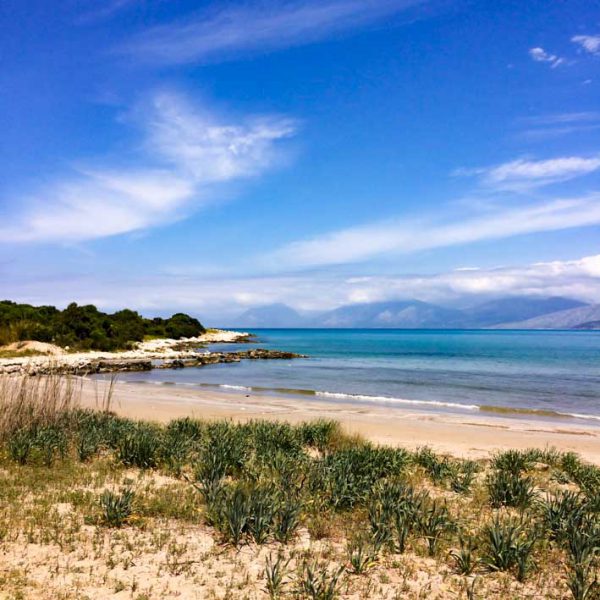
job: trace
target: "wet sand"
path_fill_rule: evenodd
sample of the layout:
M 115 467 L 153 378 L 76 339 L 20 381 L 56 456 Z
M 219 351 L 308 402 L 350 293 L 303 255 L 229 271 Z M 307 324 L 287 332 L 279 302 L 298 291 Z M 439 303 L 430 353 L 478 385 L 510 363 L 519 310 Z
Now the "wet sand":
M 463 457 L 479 458 L 488 456 L 494 451 L 512 448 L 521 449 L 532 447 L 554 447 L 562 451 L 574 451 L 590 462 L 600 465 L 600 426 L 576 424 L 568 419 L 545 419 L 499 416 L 480 413 L 462 414 L 423 411 L 322 401 L 298 397 L 272 396 L 259 393 L 234 393 L 190 388 L 181 386 L 121 383 L 114 384 L 111 408 L 118 414 L 132 418 L 166 422 L 175 418 L 188 416 L 201 419 L 230 419 L 241 422 L 253 419 L 276 419 L 293 423 L 319 418 L 336 419 L 347 433 L 360 435 L 374 442 L 413 449 L 427 444 L 437 451 Z M 106 393 L 107 383 L 95 380 L 84 380 L 82 391 L 82 405 L 89 407 L 100 406 Z

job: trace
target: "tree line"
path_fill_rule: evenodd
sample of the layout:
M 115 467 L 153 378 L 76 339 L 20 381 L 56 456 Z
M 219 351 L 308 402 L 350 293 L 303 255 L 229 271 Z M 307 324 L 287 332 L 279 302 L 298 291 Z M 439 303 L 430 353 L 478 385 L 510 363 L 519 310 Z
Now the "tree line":
M 91 349 L 105 351 L 130 348 L 135 342 L 142 341 L 146 336 L 172 338 L 193 337 L 205 332 L 203 325 L 196 319 L 184 313 L 177 313 L 168 318 L 145 318 L 135 311 L 128 309 L 124 309 L 111 314 L 103 312 L 93 305 L 80 305 L 71 302 L 63 311 L 53 306 L 36 306 L 4 300 L 0 302 L 0 345 L 27 340 L 46 342 L 73 349 L 82 350 Z

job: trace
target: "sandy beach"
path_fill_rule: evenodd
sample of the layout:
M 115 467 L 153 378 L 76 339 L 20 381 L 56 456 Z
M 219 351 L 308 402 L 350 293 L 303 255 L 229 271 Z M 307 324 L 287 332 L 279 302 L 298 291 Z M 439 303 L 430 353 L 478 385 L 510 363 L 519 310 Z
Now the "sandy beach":
M 335 419 L 340 422 L 347 432 L 359 434 L 374 442 L 409 448 L 428 445 L 437 451 L 461 457 L 484 458 L 497 450 L 552 446 L 562 451 L 574 451 L 590 462 L 600 465 L 600 427 L 575 424 L 568 420 L 493 416 L 475 412 L 471 414 L 456 414 L 329 402 L 298 396 L 291 397 L 267 395 L 258 393 L 238 393 L 196 389 L 183 386 L 124 383 L 116 381 L 113 391 L 112 409 L 122 416 L 165 422 L 175 418 L 188 416 L 203 419 L 229 418 L 235 421 L 246 421 L 252 419 L 271 419 L 288 421 L 292 423 L 319 418 Z M 83 380 L 82 400 L 83 406 L 94 407 L 100 404 L 108 383 L 97 380 Z

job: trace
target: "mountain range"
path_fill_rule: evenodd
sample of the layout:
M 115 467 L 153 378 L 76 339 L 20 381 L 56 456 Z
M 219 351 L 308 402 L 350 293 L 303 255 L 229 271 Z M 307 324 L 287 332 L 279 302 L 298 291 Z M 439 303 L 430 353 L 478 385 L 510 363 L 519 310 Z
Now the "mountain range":
M 525 296 L 499 298 L 465 308 L 450 308 L 416 300 L 376 302 L 347 305 L 329 311 L 302 313 L 287 305 L 279 303 L 249 309 L 233 321 L 232 326 L 247 328 L 353 328 L 458 329 L 484 328 L 489 329 L 600 329 L 600 304 L 586 304 L 577 300 L 563 297 L 551 297 L 545 298 Z

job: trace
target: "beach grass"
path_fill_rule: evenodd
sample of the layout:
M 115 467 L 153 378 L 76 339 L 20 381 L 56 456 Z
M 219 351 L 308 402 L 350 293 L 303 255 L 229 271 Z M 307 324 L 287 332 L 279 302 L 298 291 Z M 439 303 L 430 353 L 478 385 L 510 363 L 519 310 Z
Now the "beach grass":
M 110 398 L 103 401 L 104 411 L 79 409 L 69 382 L 61 379 L 30 380 L 19 387 L 2 388 L 0 440 L 0 588 L 7 598 L 320 598 L 552 598 L 597 599 L 600 537 L 600 468 L 582 461 L 577 455 L 546 448 L 498 453 L 488 460 L 464 460 L 438 454 L 425 447 L 413 451 L 376 445 L 343 433 L 337 422 L 322 420 L 297 424 L 259 420 L 241 424 L 180 418 L 164 425 L 118 417 L 110 411 Z

